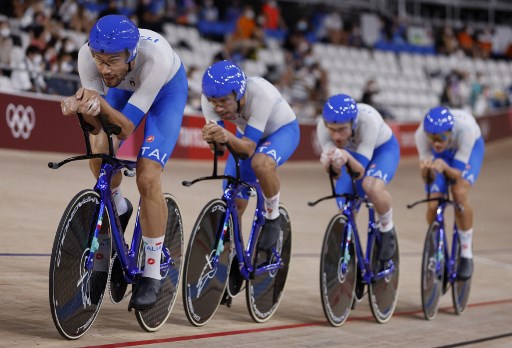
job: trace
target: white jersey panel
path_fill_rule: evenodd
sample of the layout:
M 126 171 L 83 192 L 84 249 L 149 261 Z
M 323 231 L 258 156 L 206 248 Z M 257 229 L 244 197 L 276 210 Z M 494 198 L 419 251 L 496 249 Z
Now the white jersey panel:
M 357 103 L 358 113 L 353 135 L 349 140 L 345 149 L 355 152 L 370 160 L 372 159 L 374 150 L 389 140 L 392 136 L 392 131 L 377 110 L 368 104 Z M 320 117 L 317 124 L 317 133 L 318 141 L 323 151 L 336 146 L 330 138 L 329 132 L 322 117 Z
M 145 29 L 139 29 L 140 35 L 139 44 L 134 69 L 128 73 L 120 84 L 116 88 L 129 91 L 134 92 L 128 102 L 146 113 L 153 103 L 157 95 L 163 86 L 172 79 L 181 66 L 181 60 L 164 37 L 153 31 Z M 101 75 L 97 69 L 87 43 L 79 50 L 78 63 L 78 68 L 82 85 L 85 88 L 94 90 L 105 95 L 107 90 L 103 83 Z
M 455 152 L 455 156 L 454 159 L 467 164 L 475 143 L 481 136 L 481 131 L 474 117 L 469 113 L 460 109 L 450 109 L 451 114 L 454 116 L 454 126 L 452 131 L 453 133 L 446 150 Z M 417 149 L 419 154 L 420 160 L 433 158 L 430 143 L 423 129 L 423 121 L 415 132 L 415 138 Z
M 283 98 L 275 86 L 263 78 L 259 77 L 249 77 L 247 80 L 247 86 L 245 94 L 246 101 L 244 107 L 234 120 L 230 121 L 236 124 L 238 130 L 243 133 L 248 125 L 262 132 L 262 138 L 271 134 L 281 127 L 291 122 L 297 118 L 289 105 Z M 212 104 L 208 102 L 207 98 L 203 95 L 201 101 L 203 113 L 207 121 L 213 120 L 217 122 L 222 120 L 215 112 Z

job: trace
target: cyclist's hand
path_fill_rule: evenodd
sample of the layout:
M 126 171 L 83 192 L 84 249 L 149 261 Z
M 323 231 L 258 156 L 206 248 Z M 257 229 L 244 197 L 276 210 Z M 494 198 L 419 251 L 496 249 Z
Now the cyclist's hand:
M 443 173 L 449 167 L 447 163 L 442 159 L 438 158 L 439 159 L 435 159 L 432 165 L 432 167 L 436 172 Z
M 348 160 L 348 157 L 345 150 L 340 149 L 336 148 L 333 152 L 332 157 L 332 163 L 335 171 L 339 172 L 340 171 L 342 166 L 345 165 Z
M 432 163 L 433 163 L 431 159 L 425 159 L 420 161 L 420 169 L 422 170 L 431 169 L 432 167 Z
M 215 142 L 218 144 L 223 144 L 228 142 L 228 131 L 219 125 L 215 123 L 207 123 L 203 128 L 203 139 L 207 141 L 208 142 Z
M 79 104 L 79 100 L 74 96 L 69 96 L 71 97 L 67 97 L 62 100 L 61 101 L 61 109 L 62 113 L 66 116 L 71 115 L 75 115 L 77 112 Z
M 80 100 L 79 103 L 78 111 L 86 115 L 92 116 L 96 116 L 100 113 L 101 109 L 100 98 L 101 98 L 97 92 L 83 88 L 80 88 L 76 94 L 76 98 Z
M 335 148 L 330 148 L 332 149 L 324 150 L 322 153 L 320 159 L 320 161 L 326 171 L 328 171 L 331 164 L 331 154 L 334 149 Z

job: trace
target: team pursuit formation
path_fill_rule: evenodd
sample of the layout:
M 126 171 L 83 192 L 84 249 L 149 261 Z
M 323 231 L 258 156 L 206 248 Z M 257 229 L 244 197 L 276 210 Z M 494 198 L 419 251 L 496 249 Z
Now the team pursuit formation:
M 293 217 L 280 199 L 281 185 L 278 172 L 297 149 L 300 141 L 299 123 L 292 109 L 273 84 L 261 77 L 247 77 L 239 66 L 229 60 L 217 61 L 205 70 L 203 77 L 201 105 L 204 116 L 202 138 L 212 150 L 213 170 L 211 175 L 195 178 L 183 178 L 183 186 L 216 184 L 223 194 L 205 201 L 198 196 L 198 203 L 204 206 L 197 217 L 183 214 L 174 196 L 163 190 L 161 176 L 177 142 L 187 98 L 188 84 L 183 62 L 166 40 L 156 32 L 139 28 L 124 15 L 108 15 L 99 19 L 90 31 L 88 42 L 79 50 L 78 64 L 81 86 L 75 94 L 60 101 L 64 117 L 77 117 L 84 137 L 85 154 L 49 163 L 50 168 L 57 169 L 70 162 L 87 160 L 96 184 L 77 193 L 64 210 L 54 239 L 49 274 L 49 300 L 53 321 L 58 332 L 66 339 L 79 339 L 91 328 L 107 295 L 114 304 L 126 299 L 128 311 L 133 311 L 142 329 L 151 332 L 160 329 L 170 316 L 180 288 L 186 317 L 193 326 L 203 326 L 211 320 L 220 305 L 231 306 L 233 298 L 244 290 L 250 317 L 259 324 L 271 319 L 283 298 L 291 262 Z M 394 224 L 392 198 L 387 188 L 398 168 L 400 153 L 398 141 L 378 111 L 370 105 L 357 102 L 347 94 L 336 94 L 326 100 L 317 125 L 317 137 L 322 153 L 319 159 L 331 185 L 331 193 L 310 203 L 304 196 L 304 204 L 310 204 L 312 217 L 317 203 L 328 200 L 336 205 L 337 213 L 322 225 L 325 230 L 322 246 L 318 251 L 320 266 L 318 278 L 322 305 L 326 319 L 332 326 L 341 326 L 366 293 L 376 322 L 385 323 L 392 318 L 398 300 L 400 267 L 399 236 L 401 227 Z M 461 110 L 435 106 L 426 112 L 415 136 L 419 157 L 418 176 L 424 180 L 426 198 L 410 204 L 426 203 L 425 238 L 421 271 L 421 301 L 426 319 L 432 320 L 437 312 L 440 298 L 451 286 L 455 313 L 462 314 L 468 302 L 473 266 L 472 244 L 473 214 L 468 195 L 478 177 L 483 159 L 484 145 L 480 130 L 473 116 Z M 119 149 L 144 119 L 144 137 L 136 161 L 116 157 Z M 122 194 L 123 177 L 134 178 L 140 198 L 135 206 Z M 255 201 L 249 213 L 252 221 L 246 242 L 242 236 L 242 218 L 251 198 Z M 362 236 L 355 220 L 362 205 L 368 214 L 367 236 Z M 455 225 L 450 231 L 445 225 L 445 210 L 450 206 L 454 207 Z M 195 221 L 188 243 L 184 242 L 183 219 Z M 124 237 L 132 213 L 136 222 L 131 240 Z M 228 152 L 224 173 L 218 173 L 219 157 Z M 228 122 L 236 126 L 234 134 L 225 127 Z

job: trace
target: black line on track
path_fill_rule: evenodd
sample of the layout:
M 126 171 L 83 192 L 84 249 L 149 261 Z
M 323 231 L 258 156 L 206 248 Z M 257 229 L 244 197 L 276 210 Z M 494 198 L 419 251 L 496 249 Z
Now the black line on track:
M 512 332 L 508 333 L 492 336 L 485 337 L 473 340 L 465 341 L 460 342 L 447 345 L 439 346 L 433 348 L 448 348 L 465 346 L 480 343 L 499 339 L 507 337 L 512 336 Z

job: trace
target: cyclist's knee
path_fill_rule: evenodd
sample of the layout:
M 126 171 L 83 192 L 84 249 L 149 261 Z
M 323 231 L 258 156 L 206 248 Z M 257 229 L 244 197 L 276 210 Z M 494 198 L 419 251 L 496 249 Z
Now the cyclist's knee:
M 160 178 L 161 174 L 161 171 L 147 170 L 137 172 L 137 185 L 140 195 L 143 196 L 151 195 L 153 193 L 161 191 L 161 182 Z
M 370 199 L 374 197 L 376 197 L 382 195 L 385 190 L 385 185 L 383 181 L 377 178 L 371 177 L 365 177 L 362 182 L 362 185 L 363 189 Z
M 260 175 L 265 173 L 274 172 L 276 168 L 276 163 L 273 159 L 266 155 L 262 154 L 255 154 L 251 162 L 251 165 L 255 173 L 259 178 L 261 176 Z
M 465 180 L 462 179 L 457 181 L 455 185 L 453 185 L 451 189 L 453 197 L 454 200 L 458 203 L 463 203 L 467 201 L 468 194 L 471 187 L 469 183 Z

